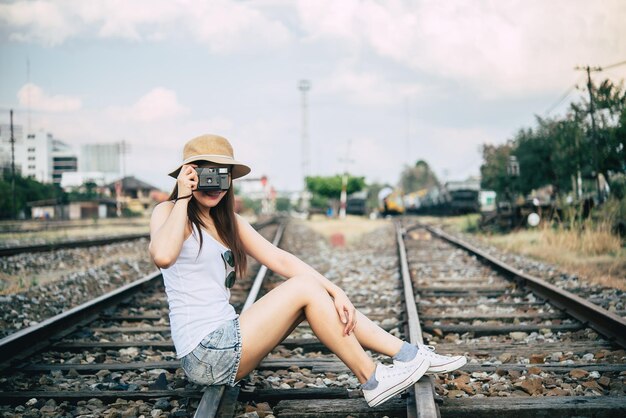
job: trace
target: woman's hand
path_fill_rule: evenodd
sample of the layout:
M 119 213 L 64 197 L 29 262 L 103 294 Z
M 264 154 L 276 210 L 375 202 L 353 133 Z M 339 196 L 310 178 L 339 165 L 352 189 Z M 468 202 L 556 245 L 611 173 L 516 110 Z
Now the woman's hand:
M 178 194 L 178 198 L 190 195 L 197 187 L 198 180 L 198 176 L 195 170 L 196 164 L 190 164 L 186 165 L 183 165 L 177 177 Z
M 342 290 L 336 290 L 332 296 L 334 299 L 334 303 L 337 311 L 341 320 L 345 325 L 344 331 L 344 335 L 349 335 L 353 331 L 356 326 L 356 309 Z

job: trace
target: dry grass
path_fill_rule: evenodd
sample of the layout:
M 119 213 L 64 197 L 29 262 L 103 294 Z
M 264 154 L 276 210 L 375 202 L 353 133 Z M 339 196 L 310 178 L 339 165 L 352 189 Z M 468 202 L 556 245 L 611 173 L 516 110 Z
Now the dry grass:
M 607 220 L 594 224 L 588 222 L 581 227 L 573 224 L 571 229 L 560 227 L 554 229 L 547 226 L 534 230 L 525 229 L 511 232 L 507 234 L 497 234 L 491 235 L 478 233 L 478 237 L 502 250 L 526 256 L 533 259 L 549 263 L 570 274 L 575 274 L 588 283 L 626 290 L 626 250 L 620 238 L 610 233 L 610 216 Z M 467 215 L 454 217 L 419 217 L 420 222 L 433 225 L 445 226 L 450 230 L 456 232 L 468 232 L 473 229 L 480 215 Z
M 622 246 L 621 240 L 618 236 L 611 234 L 611 225 L 605 221 L 595 226 L 588 222 L 582 230 L 565 229 L 561 226 L 556 229 L 546 226 L 541 229 L 542 240 L 548 245 L 563 249 L 581 256 L 593 256 L 607 254 L 615 254 L 619 252 Z
M 371 220 L 365 217 L 353 216 L 349 215 L 344 219 L 329 219 L 322 215 L 314 215 L 311 220 L 305 223 L 315 231 L 328 238 L 335 233 L 339 233 L 343 234 L 347 244 L 355 243 L 359 237 L 380 227 L 387 224 L 389 220 L 379 219 Z
M 535 230 L 525 230 L 517 231 L 504 235 L 483 236 L 487 241 L 504 250 L 524 255 L 542 261 L 548 262 L 561 268 L 570 273 L 575 274 L 593 284 L 601 285 L 626 290 L 626 251 L 619 237 L 611 234 L 607 223 L 593 227 L 589 224 L 583 230 L 569 230 L 561 227 L 554 229 L 547 227 Z
M 445 217 L 423 216 L 418 217 L 420 223 L 437 226 L 439 227 L 443 226 L 455 232 L 467 232 L 474 231 L 477 227 L 478 222 L 480 218 L 480 214 L 466 214 L 468 215 L 449 216 Z

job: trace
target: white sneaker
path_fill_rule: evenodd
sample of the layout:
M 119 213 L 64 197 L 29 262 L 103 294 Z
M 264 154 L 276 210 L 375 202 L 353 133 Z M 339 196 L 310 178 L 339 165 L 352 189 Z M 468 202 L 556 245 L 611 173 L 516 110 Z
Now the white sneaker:
M 426 372 L 426 374 L 440 373 L 445 373 L 453 371 L 461 367 L 467 363 L 467 360 L 465 356 L 446 356 L 435 353 L 435 347 L 430 345 L 425 345 L 420 343 L 418 346 L 419 350 L 414 359 L 408 362 L 403 362 L 395 360 L 393 362 L 394 365 L 407 365 L 413 363 L 420 363 L 422 358 L 426 358 L 430 361 L 430 366 Z
M 378 363 L 375 372 L 375 376 L 378 383 L 377 388 L 370 390 L 362 389 L 364 397 L 370 407 L 376 406 L 384 402 L 414 384 L 422 377 L 429 366 L 429 360 L 423 355 L 420 361 L 414 361 L 391 366 L 386 366 Z

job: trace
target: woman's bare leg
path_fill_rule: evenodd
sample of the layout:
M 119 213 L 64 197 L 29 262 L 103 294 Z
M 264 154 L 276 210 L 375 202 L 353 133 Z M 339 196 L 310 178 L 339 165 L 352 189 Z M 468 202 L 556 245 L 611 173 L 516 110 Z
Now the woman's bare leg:
M 343 335 L 344 324 L 340 320 L 331 297 L 315 278 L 307 276 L 298 276 L 288 280 L 265 295 L 239 316 L 242 338 L 242 352 L 239 369 L 236 378 L 240 379 L 250 373 L 270 351 L 284 339 L 288 332 L 296 326 L 303 311 L 313 331 L 321 341 L 349 367 L 361 383 L 364 383 L 375 370 L 375 364 L 363 349 L 354 333 L 348 336 Z M 366 334 L 366 339 L 370 338 L 371 330 Z M 357 328 L 360 326 L 357 318 Z
M 391 357 L 398 353 L 402 346 L 403 341 L 389 333 L 373 322 L 363 314 L 357 310 L 356 318 L 357 324 L 353 332 L 356 336 L 359 342 L 363 347 Z
M 357 324 L 353 331 L 361 346 L 374 351 L 391 357 L 398 353 L 402 346 L 403 340 L 399 339 L 382 328 L 372 321 L 359 311 L 357 310 L 356 318 Z M 284 336 L 285 339 L 293 329 Z M 302 318 L 304 321 L 306 318 Z

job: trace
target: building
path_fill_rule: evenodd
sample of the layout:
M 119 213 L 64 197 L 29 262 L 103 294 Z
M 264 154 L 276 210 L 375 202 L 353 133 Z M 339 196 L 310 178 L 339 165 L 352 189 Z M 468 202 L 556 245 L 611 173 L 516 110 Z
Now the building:
M 116 202 L 110 199 L 98 198 L 100 199 L 74 201 L 66 203 L 60 203 L 58 199 L 50 199 L 28 202 L 27 204 L 31 209 L 31 215 L 32 219 L 43 219 L 47 220 L 51 219 L 64 220 L 107 218 L 116 216 Z
M 60 184 L 63 189 L 70 189 L 74 190 L 79 189 L 86 183 L 93 183 L 100 187 L 104 187 L 122 176 L 120 168 L 120 159 L 123 143 L 97 143 L 95 144 L 85 144 L 80 147 L 80 153 L 78 161 L 78 171 L 67 171 L 63 172 Z
M 19 165 L 21 174 L 26 177 L 31 177 L 40 182 L 45 183 L 53 183 L 60 184 L 64 172 L 73 172 L 77 171 L 78 158 L 69 145 L 59 140 L 54 138 L 52 134 L 41 131 L 33 134 L 29 134 L 24 138 L 23 134 L 19 142 L 16 135 L 15 155 L 16 171 Z M 5 146 L 3 137 L 2 141 L 4 150 Z
M 81 146 L 79 171 L 84 172 L 94 172 L 111 173 L 115 174 L 117 178 L 121 177 L 120 163 L 120 159 L 122 147 L 122 143 L 98 143 L 94 144 L 85 144 Z
M 78 167 L 78 159 L 76 155 L 72 150 L 70 146 L 59 140 L 52 139 L 51 155 L 52 161 L 52 182 L 60 185 L 62 178 L 63 172 L 76 172 Z
M 121 207 L 133 212 L 138 213 L 147 214 L 157 202 L 154 191 L 158 193 L 159 189 L 132 176 L 128 176 L 116 181 L 108 184 L 105 191 L 107 195 L 117 200 Z

